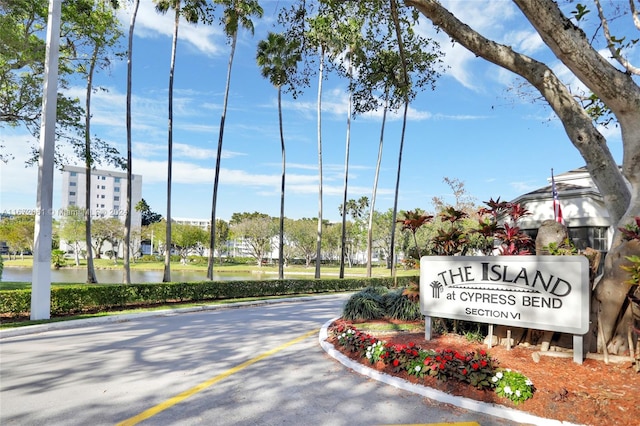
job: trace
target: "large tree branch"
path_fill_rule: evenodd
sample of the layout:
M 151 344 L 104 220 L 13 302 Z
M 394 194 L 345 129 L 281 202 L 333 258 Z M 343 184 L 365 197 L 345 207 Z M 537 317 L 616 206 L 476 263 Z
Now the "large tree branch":
M 604 136 L 596 129 L 591 119 L 549 67 L 525 55 L 515 52 L 509 47 L 487 39 L 459 20 L 435 0 L 405 0 L 406 5 L 413 6 L 455 40 L 475 54 L 524 78 L 540 92 L 560 119 L 570 140 L 585 160 L 588 169 L 603 197 L 613 223 L 617 223 L 624 215 L 629 205 L 631 194 L 606 143 Z
M 640 189 L 640 88 L 634 81 L 631 74 L 620 71 L 611 64 L 591 46 L 584 33 L 562 14 L 556 3 L 551 0 L 513 0 L 537 31 L 545 43 L 572 73 L 606 104 L 616 116 L 620 125 L 624 144 L 623 172 L 637 194 Z
M 640 75 L 640 68 L 636 67 L 627 60 L 616 47 L 614 40 L 610 32 L 609 24 L 601 4 L 599 0 L 595 0 L 595 1 L 604 35 L 607 41 L 607 46 L 613 58 L 629 72 L 636 75 Z M 630 3 L 633 8 L 633 0 Z
M 633 80 L 631 75 L 617 69 L 592 47 L 582 30 L 573 24 L 562 12 L 553 0 L 513 0 L 541 37 L 544 42 L 572 73 L 594 93 L 617 115 L 626 111 L 635 106 L 636 112 L 640 102 L 640 89 Z

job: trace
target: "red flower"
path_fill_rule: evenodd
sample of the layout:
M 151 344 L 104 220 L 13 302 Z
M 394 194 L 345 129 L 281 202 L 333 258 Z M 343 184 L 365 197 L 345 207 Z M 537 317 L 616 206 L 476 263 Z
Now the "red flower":
M 414 342 L 411 342 L 407 345 L 410 345 L 408 346 L 412 348 L 416 345 L 415 344 Z
M 465 369 L 462 370 L 462 375 L 466 375 L 467 374 L 467 370 Z
M 486 367 L 487 365 L 487 361 L 485 360 L 481 360 L 480 364 L 481 364 L 482 367 Z
M 394 358 L 393 364 L 396 368 L 399 364 L 399 360 L 395 359 Z
M 477 363 L 473 363 L 472 366 L 473 369 L 476 370 L 479 368 L 479 364 Z
M 486 356 L 487 353 L 486 352 L 483 348 L 481 351 L 480 349 L 480 355 L 482 356 Z

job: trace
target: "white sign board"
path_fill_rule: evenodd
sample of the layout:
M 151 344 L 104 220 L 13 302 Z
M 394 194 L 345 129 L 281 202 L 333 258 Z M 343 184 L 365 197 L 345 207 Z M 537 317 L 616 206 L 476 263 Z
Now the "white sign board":
M 586 334 L 589 327 L 589 305 L 590 297 L 588 273 L 589 269 L 587 257 L 581 256 L 426 256 L 421 258 L 420 269 L 420 301 L 422 314 L 428 316 L 563 332 L 578 335 Z

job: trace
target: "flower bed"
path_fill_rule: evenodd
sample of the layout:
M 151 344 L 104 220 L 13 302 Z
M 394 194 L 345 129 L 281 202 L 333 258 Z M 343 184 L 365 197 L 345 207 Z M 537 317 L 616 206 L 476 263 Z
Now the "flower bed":
M 332 326 L 330 331 L 337 340 L 338 345 L 344 350 L 365 359 L 372 364 L 380 362 L 391 368 L 396 373 L 403 371 L 412 376 L 419 378 L 430 376 L 434 377 L 441 381 L 455 380 L 481 390 L 494 391 L 500 396 L 511 400 L 514 404 L 518 404 L 532 397 L 535 390 L 532 382 L 521 373 L 498 367 L 498 362 L 483 349 L 463 353 L 449 349 L 425 350 L 411 342 L 407 344 L 399 344 L 387 343 L 344 323 L 337 323 Z

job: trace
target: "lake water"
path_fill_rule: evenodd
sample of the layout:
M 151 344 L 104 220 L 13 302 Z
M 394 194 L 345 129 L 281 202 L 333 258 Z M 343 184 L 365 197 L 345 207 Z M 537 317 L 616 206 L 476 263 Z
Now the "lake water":
M 79 269 L 67 269 L 63 268 L 58 270 L 51 269 L 51 282 L 56 283 L 82 283 L 86 282 L 87 272 L 85 268 Z M 10 267 L 5 266 L 2 275 L 2 281 L 7 282 L 31 282 L 32 278 L 32 268 Z M 214 273 L 213 281 L 244 280 L 276 279 L 278 274 L 240 273 Z M 163 270 L 153 270 L 149 271 L 131 270 L 131 283 L 162 282 L 163 274 Z M 175 282 L 185 282 L 202 281 L 206 280 L 206 271 L 171 271 L 171 279 Z M 123 269 L 100 269 L 96 270 L 96 276 L 99 283 L 122 283 Z

